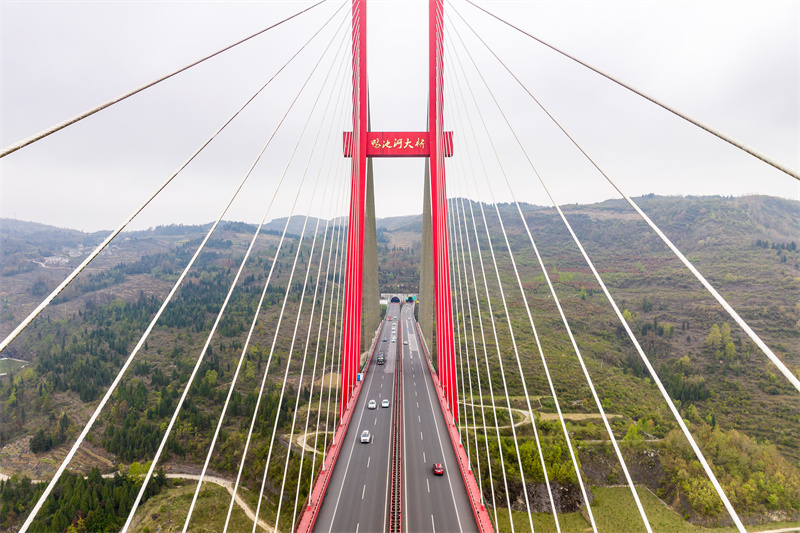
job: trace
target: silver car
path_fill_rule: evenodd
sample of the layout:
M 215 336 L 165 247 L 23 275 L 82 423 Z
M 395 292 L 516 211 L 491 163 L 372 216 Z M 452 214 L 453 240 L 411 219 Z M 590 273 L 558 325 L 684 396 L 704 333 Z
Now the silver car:
M 361 435 L 360 440 L 361 438 L 361 443 L 369 443 L 370 441 L 370 433 L 368 430 L 364 430 Z

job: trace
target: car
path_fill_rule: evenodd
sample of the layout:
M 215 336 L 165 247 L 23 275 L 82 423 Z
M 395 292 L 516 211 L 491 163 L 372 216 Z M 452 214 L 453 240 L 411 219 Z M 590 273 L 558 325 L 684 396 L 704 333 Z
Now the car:
M 444 469 L 442 464 L 440 463 L 434 463 L 433 466 L 433 471 L 434 475 L 443 475 L 444 473 Z M 363 441 L 363 434 L 362 436 L 362 443 Z
M 404 345 L 408 345 L 408 341 L 406 340 L 404 340 L 403 343 Z
M 390 404 L 388 399 L 384 399 L 381 404 L 382 408 L 388 408 Z
M 394 343 L 396 342 L 396 339 L 394 338 L 393 337 L 391 342 Z
M 385 364 L 385 357 L 383 354 L 379 354 L 377 358 L 377 363 L 378 365 L 382 365 Z
M 364 430 L 361 435 L 360 440 L 361 438 L 361 443 L 369 443 L 370 441 L 370 433 L 368 430 Z
M 373 399 L 369 401 L 368 405 L 368 409 L 376 409 L 377 405 L 375 400 Z
M 383 342 L 387 342 L 387 338 L 385 336 L 383 339 Z

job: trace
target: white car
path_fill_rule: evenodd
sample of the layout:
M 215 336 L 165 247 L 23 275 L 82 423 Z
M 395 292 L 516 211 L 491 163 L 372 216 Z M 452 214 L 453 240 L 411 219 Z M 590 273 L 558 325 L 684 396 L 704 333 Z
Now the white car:
M 361 435 L 360 439 L 362 444 L 363 443 L 369 443 L 370 441 L 370 433 L 368 430 L 364 430 Z
M 384 399 L 381 404 L 382 408 L 388 408 L 390 404 L 388 399 Z
M 408 341 L 406 340 L 404 341 L 403 342 L 404 345 L 408 345 Z
M 368 402 L 368 409 L 376 409 L 377 405 L 375 400 L 373 399 Z

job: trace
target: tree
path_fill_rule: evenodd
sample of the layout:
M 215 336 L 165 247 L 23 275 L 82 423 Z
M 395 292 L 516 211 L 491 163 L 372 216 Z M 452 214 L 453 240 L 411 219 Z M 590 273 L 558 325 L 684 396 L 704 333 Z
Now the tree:
M 623 310 L 623 317 L 627 323 L 632 323 L 633 319 L 633 315 L 627 308 Z
M 725 346 L 724 354 L 726 361 L 731 362 L 735 359 L 736 355 L 736 351 L 735 346 L 732 342 L 728 342 Z
M 731 340 L 730 334 L 731 332 L 729 325 L 727 323 L 723 323 L 720 328 L 721 338 L 721 345 L 724 346 L 728 344 Z
M 712 351 L 716 351 L 721 349 L 723 345 L 722 342 L 722 337 L 719 326 L 717 324 L 713 324 L 707 337 L 705 343 Z

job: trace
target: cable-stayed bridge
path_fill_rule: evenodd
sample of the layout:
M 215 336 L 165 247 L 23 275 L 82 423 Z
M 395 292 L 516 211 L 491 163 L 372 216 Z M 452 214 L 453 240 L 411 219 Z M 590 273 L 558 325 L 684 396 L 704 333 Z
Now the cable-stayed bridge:
M 736 508 L 651 359 L 628 309 L 620 301 L 552 190 L 553 180 L 537 167 L 534 144 L 503 99 L 503 91 L 512 84 L 585 163 L 625 201 L 644 231 L 651 233 L 709 299 L 735 331 L 794 393 L 800 390 L 794 354 L 772 348 L 750 324 L 604 168 L 602 163 L 536 95 L 521 73 L 511 68 L 474 26 L 477 17 L 489 17 L 508 32 L 588 70 L 754 159 L 789 181 L 800 179 L 796 170 L 549 44 L 478 4 L 429 1 L 427 130 L 375 131 L 371 127 L 367 64 L 367 1 L 345 3 L 320 2 L 185 67 L 3 149 L 0 157 L 12 159 L 42 140 L 54 142 L 74 125 L 254 39 L 291 24 L 305 41 L 197 147 L 0 344 L 2 352 L 23 341 L 50 306 L 140 214 L 198 161 L 276 83 L 297 87 L 293 97 L 274 116 L 274 123 L 219 207 L 217 219 L 196 243 L 191 243 L 163 298 L 151 307 L 121 365 L 21 527 L 27 532 L 41 513 L 54 511 L 48 502 L 81 447 L 172 312 L 173 298 L 188 285 L 202 283 L 203 255 L 223 231 L 231 208 L 260 174 L 260 164 L 277 168 L 260 202 L 264 211 L 249 243 L 230 257 L 230 282 L 202 333 L 202 340 L 181 372 L 182 377 L 121 530 L 136 528 L 140 510 L 198 389 L 218 384 L 208 366 L 245 284 L 254 295 L 227 371 L 230 381 L 217 397 L 219 408 L 208 425 L 199 479 L 181 529 L 199 528 L 195 514 L 203 506 L 202 483 L 227 437 L 227 418 L 241 401 L 243 380 L 257 384 L 247 399 L 249 418 L 231 470 L 230 503 L 222 512 L 226 531 L 246 481 L 255 487 L 252 528 L 306 531 L 474 531 L 535 529 L 531 472 L 542 487 L 548 530 L 561 531 L 558 485 L 548 458 L 558 442 L 557 463 L 566 464 L 588 529 L 599 531 L 575 439 L 559 398 L 565 394 L 537 325 L 529 271 L 542 275 L 538 289 L 545 293 L 590 406 L 619 466 L 619 481 L 630 490 L 632 510 L 642 531 L 655 530 L 629 468 L 593 361 L 589 360 L 553 266 L 537 247 L 536 230 L 515 184 L 521 167 L 510 165 L 509 149 L 522 164 L 527 181 L 538 183 L 563 227 L 624 346 L 640 361 L 641 367 L 708 483 L 703 487 L 739 531 L 747 530 Z M 417 157 L 426 159 L 419 301 L 392 301 L 380 317 L 373 158 Z M 541 435 L 536 408 L 542 394 L 552 400 L 557 437 Z M 290 208 L 283 228 L 265 245 L 262 229 L 279 208 Z M 329 9 L 317 28 L 303 22 L 304 14 Z M 264 490 L 278 493 L 268 505 Z M 431 466 L 444 466 L 441 478 Z M 516 233 L 507 231 L 512 218 Z

